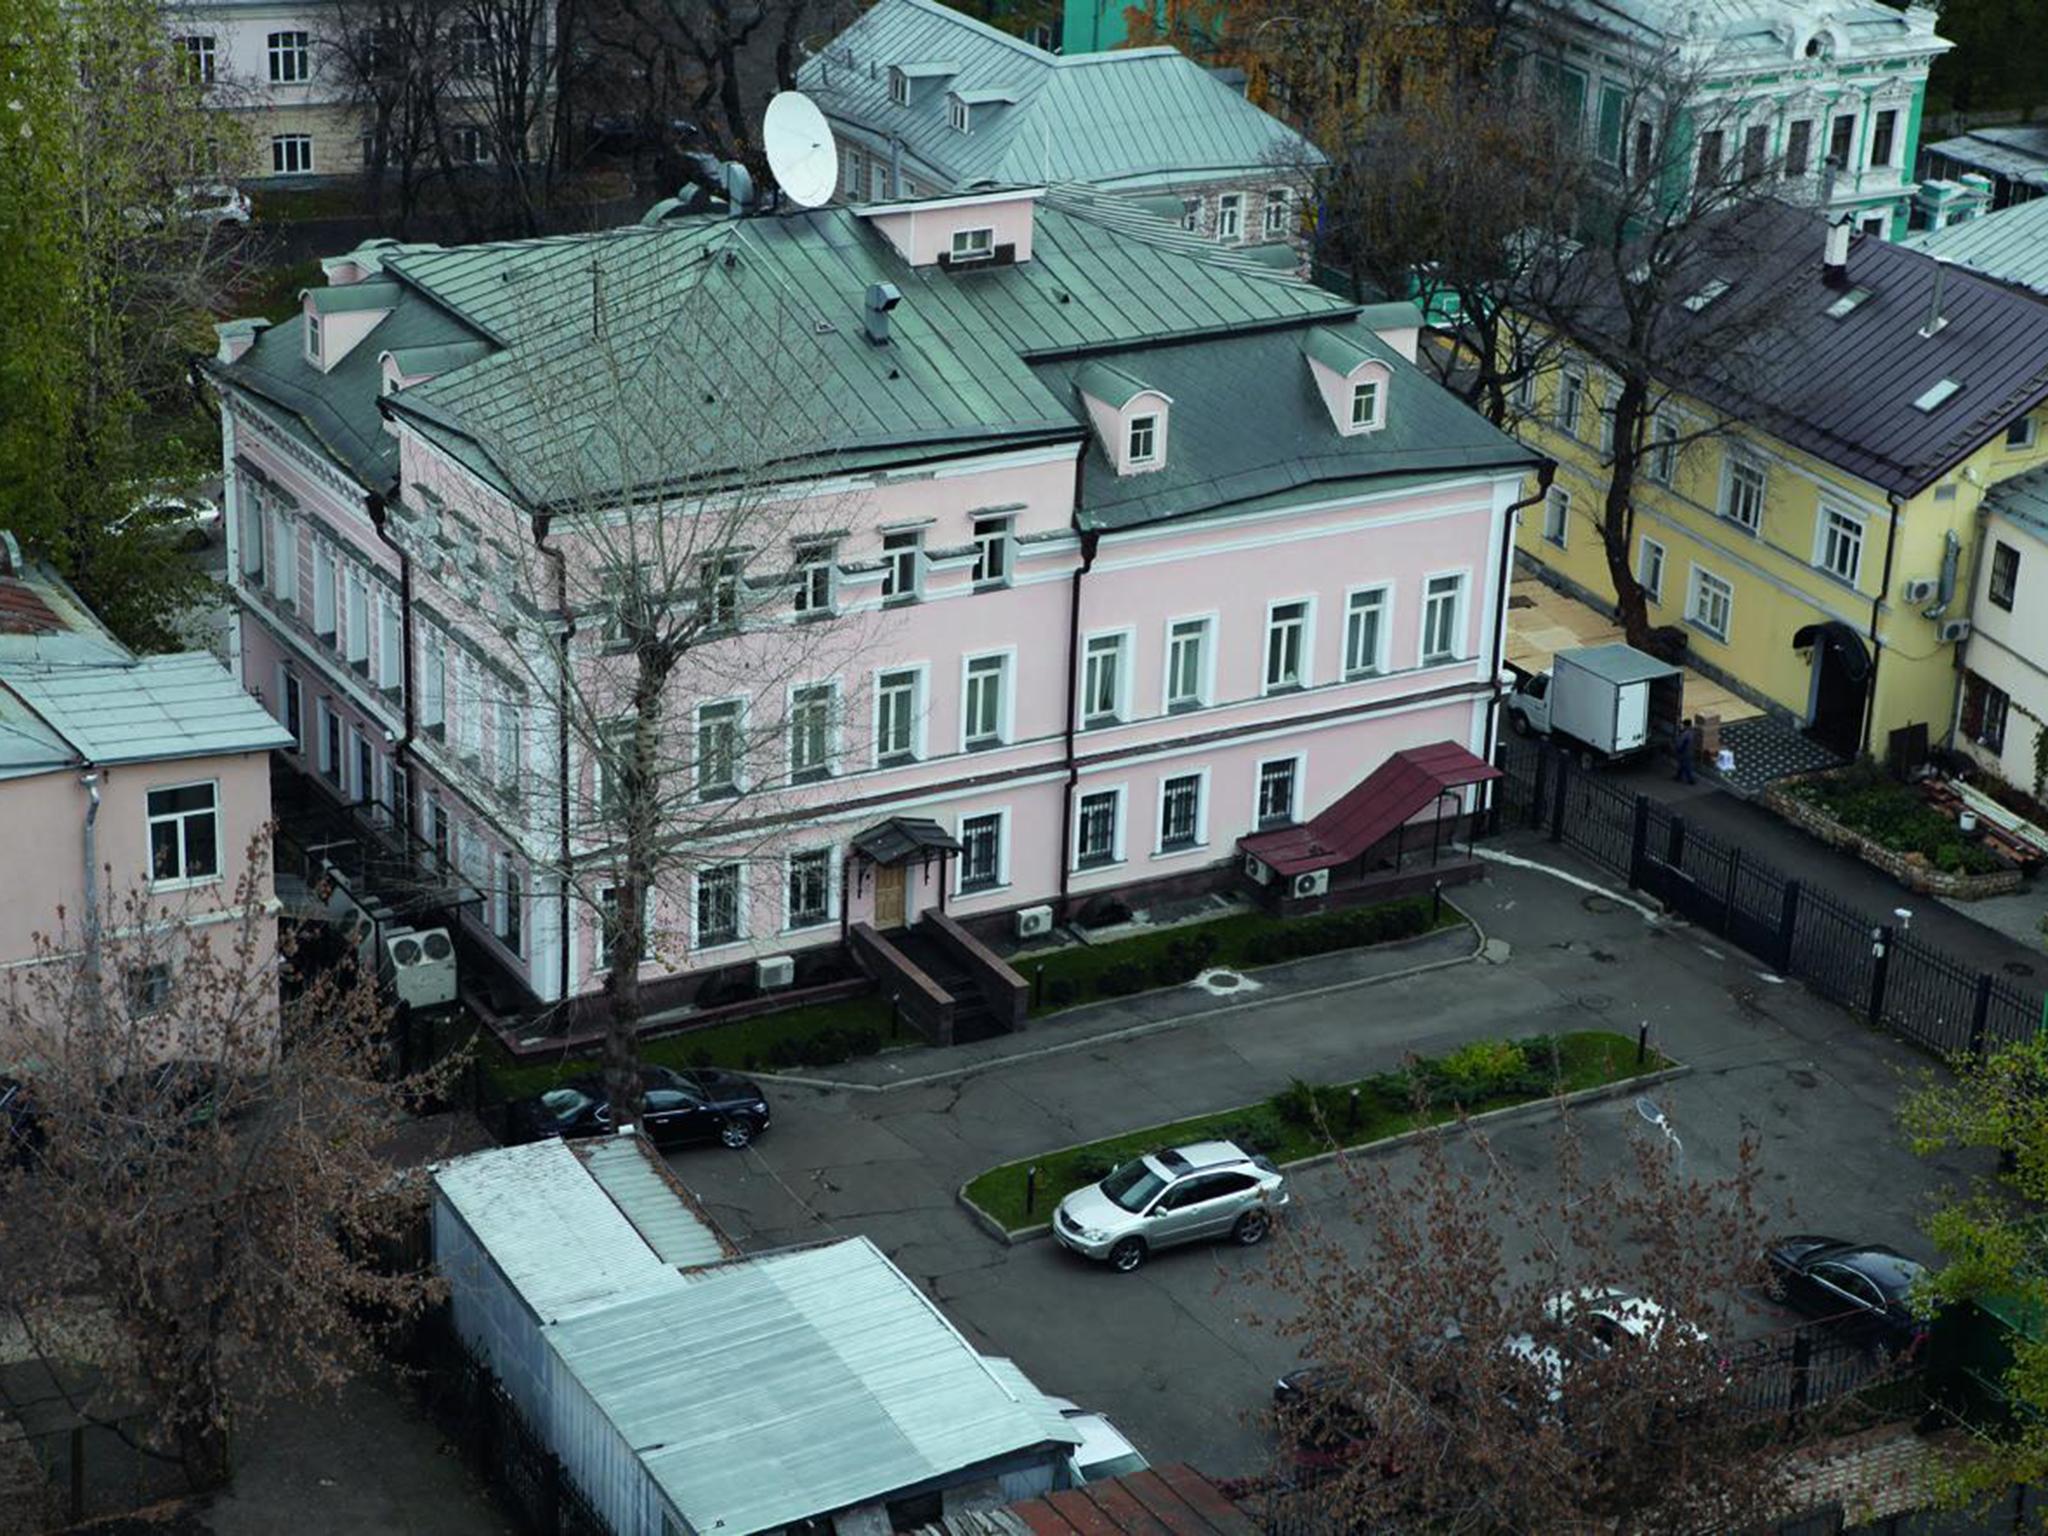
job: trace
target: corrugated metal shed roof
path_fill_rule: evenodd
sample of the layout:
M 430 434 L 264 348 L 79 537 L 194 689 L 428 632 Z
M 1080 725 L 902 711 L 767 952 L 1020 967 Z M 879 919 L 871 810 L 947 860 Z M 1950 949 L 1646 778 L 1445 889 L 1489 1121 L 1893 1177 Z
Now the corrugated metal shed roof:
M 1922 151 L 2006 179 L 2028 185 L 2048 187 L 2048 125 L 2015 125 L 1978 128 L 1959 136 L 1924 145 Z
M 128 664 L 85 668 L 0 665 L 0 680 L 89 761 L 105 764 L 169 760 L 288 747 L 292 737 L 210 653 L 190 653 L 142 658 Z
M 521 1146 L 490 1149 L 453 1160 L 435 1172 L 435 1185 L 544 1325 L 652 1288 L 670 1289 L 682 1284 L 675 1270 L 657 1253 L 567 1145 L 551 1140 Z
M 1006 1513 L 1021 1520 L 1033 1536 L 1222 1536 L 1249 1536 L 1268 1527 L 1255 1523 L 1210 1480 L 1183 1464 L 1172 1464 L 1125 1477 L 1104 1481 L 1012 1505 Z
M 1998 484 L 1987 492 L 1982 505 L 1987 514 L 2005 516 L 2023 525 L 2038 536 L 2048 540 L 2048 468 L 2035 470 Z
M 719 1262 L 735 1254 L 709 1219 L 671 1174 L 650 1144 L 640 1136 L 603 1138 L 576 1144 L 572 1150 L 649 1247 L 665 1264 L 688 1267 Z
M 1057 1442 L 1051 1425 L 964 1340 L 927 1298 L 864 1237 L 691 1272 L 677 1289 L 621 1303 L 559 1324 L 547 1333 L 552 1347 L 639 1456 L 669 1501 L 697 1532 L 744 1536 L 871 1499 L 983 1461 Z
M 1322 158 L 1305 139 L 1171 47 L 1058 56 L 930 0 L 881 0 L 801 67 L 799 81 L 830 117 L 879 137 L 900 138 L 907 155 L 957 188 L 983 183 L 1076 182 L 1103 186 L 1170 185 L 1267 166 L 1306 169 Z M 954 61 L 901 107 L 889 100 L 889 70 L 936 58 Z M 997 92 L 1015 103 L 974 113 L 968 134 L 950 126 L 947 95 Z
M 2048 295 L 2048 197 L 2042 197 L 1935 231 L 1925 231 L 1908 236 L 1902 243 L 1996 279 Z

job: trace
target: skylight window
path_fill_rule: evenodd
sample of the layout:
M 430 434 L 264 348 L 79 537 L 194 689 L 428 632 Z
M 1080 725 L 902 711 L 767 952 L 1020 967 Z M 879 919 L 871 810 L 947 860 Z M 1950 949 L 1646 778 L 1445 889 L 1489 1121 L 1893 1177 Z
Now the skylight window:
M 1683 301 L 1685 307 L 1689 312 L 1698 313 L 1707 308 L 1728 291 L 1731 285 L 1727 280 L 1715 278 L 1709 280 L 1696 292 Z
M 1959 392 L 1962 386 L 1959 381 L 1945 377 L 1932 386 L 1913 401 L 1914 407 L 1924 413 L 1932 413 Z
M 1855 287 L 1850 289 L 1827 308 L 1825 313 L 1828 318 L 1839 319 L 1844 318 L 1871 296 L 1869 289 L 1862 287 Z

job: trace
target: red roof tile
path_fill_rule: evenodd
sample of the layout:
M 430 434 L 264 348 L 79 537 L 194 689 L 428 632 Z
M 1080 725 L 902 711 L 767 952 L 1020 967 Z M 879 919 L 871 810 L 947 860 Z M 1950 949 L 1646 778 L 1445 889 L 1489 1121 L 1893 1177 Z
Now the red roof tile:
M 17 634 L 58 633 L 64 628 L 63 622 L 35 590 L 25 583 L 10 577 L 0 577 L 0 633 Z
M 1239 848 L 1256 856 L 1282 877 L 1336 867 L 1359 857 L 1380 840 L 1430 806 L 1449 789 L 1499 777 L 1499 771 L 1456 743 L 1442 742 L 1397 753 L 1308 823 L 1239 838 Z

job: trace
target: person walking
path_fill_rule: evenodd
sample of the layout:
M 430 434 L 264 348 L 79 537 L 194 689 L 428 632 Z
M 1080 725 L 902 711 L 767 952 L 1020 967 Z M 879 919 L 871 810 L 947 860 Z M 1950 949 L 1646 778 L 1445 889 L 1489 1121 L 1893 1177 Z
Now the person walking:
M 1675 781 L 1690 785 L 1696 783 L 1694 760 L 1697 747 L 1697 733 L 1692 719 L 1688 717 L 1683 720 L 1674 744 L 1676 762 Z

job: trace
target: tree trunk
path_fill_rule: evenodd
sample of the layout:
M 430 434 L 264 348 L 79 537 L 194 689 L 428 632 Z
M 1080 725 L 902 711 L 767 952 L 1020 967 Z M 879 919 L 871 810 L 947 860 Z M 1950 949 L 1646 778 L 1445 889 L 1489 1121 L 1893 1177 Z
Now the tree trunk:
M 1638 580 L 1633 559 L 1633 489 L 1640 464 L 1647 388 L 1641 379 L 1623 379 L 1612 411 L 1613 459 L 1603 505 L 1600 533 L 1615 598 L 1617 620 L 1630 647 L 1647 648 L 1651 630 L 1645 595 Z

